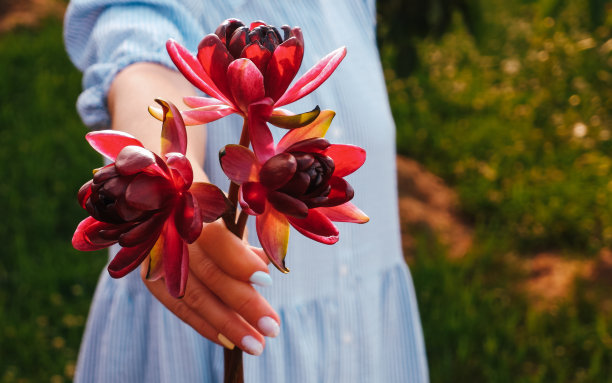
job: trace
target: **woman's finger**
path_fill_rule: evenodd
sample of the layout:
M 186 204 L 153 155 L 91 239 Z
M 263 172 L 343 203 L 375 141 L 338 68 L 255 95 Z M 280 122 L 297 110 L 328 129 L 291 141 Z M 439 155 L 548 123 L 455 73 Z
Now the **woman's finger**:
M 263 335 L 273 337 L 277 336 L 280 330 L 279 324 L 280 318 L 270 305 L 257 290 L 254 289 L 250 283 L 238 280 L 231 277 L 218 268 L 208 257 L 197 254 L 197 250 L 191 253 L 190 262 L 190 268 L 194 275 L 200 279 L 200 283 L 204 285 L 213 293 L 225 304 L 235 311 L 254 327 Z
M 162 279 L 155 281 L 149 281 L 145 279 L 147 271 L 147 266 L 143 264 L 141 268 L 141 276 L 146 286 L 155 298 L 159 300 L 166 308 L 204 337 L 220 345 L 228 347 L 218 337 L 218 333 L 216 329 L 209 324 L 205 319 L 200 316 L 186 304 L 183 300 L 172 297 L 168 292 L 165 283 Z
M 265 253 L 263 249 L 263 248 L 250 245 L 249 244 L 249 249 L 262 259 L 262 261 L 266 263 L 268 265 L 270 264 L 270 260 Z
M 216 296 L 205 286 L 190 272 L 187 283 L 186 292 L 185 296 L 182 298 L 189 307 L 205 319 L 222 336 L 217 338 L 221 341 L 224 337 L 243 350 L 253 355 L 260 355 L 263 351 L 265 344 L 264 337 L 243 318 L 235 311 L 229 307 Z
M 244 351 L 254 355 L 260 355 L 263 350 L 265 343 L 263 336 L 234 311 L 225 305 L 190 273 L 187 283 L 186 292 L 183 298 L 179 299 L 170 296 L 162 279 L 155 281 L 145 281 L 146 285 L 154 296 L 167 308 L 180 319 L 192 327 L 203 336 L 212 341 L 227 348 L 231 349 L 236 345 Z M 141 275 L 146 275 L 146 271 L 141 271 Z
M 263 286 L 269 286 L 272 282 L 268 270 L 267 265 L 258 254 L 251 250 L 250 247 L 228 230 L 220 219 L 219 221 L 204 225 L 202 233 L 196 242 L 192 245 L 199 246 L 204 253 L 223 271 L 231 277 L 244 281 L 248 281 Z

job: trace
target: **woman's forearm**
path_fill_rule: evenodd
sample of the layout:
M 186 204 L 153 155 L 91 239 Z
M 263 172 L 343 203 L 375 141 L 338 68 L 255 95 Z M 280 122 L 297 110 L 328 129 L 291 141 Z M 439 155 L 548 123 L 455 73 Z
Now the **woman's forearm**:
M 159 154 L 161 145 L 160 136 L 162 123 L 148 113 L 147 109 L 148 105 L 155 105 L 154 98 L 161 98 L 172 102 L 181 109 L 185 108 L 181 98 L 185 96 L 196 95 L 195 88 L 179 73 L 155 63 L 136 63 L 124 69 L 115 78 L 108 93 L 108 105 L 111 116 L 113 129 L 123 131 L 131 134 L 138 138 L 149 149 Z M 195 180 L 206 182 L 207 178 L 203 170 L 203 165 L 205 148 L 206 132 L 203 126 L 187 127 L 188 140 L 187 156 L 192 164 Z

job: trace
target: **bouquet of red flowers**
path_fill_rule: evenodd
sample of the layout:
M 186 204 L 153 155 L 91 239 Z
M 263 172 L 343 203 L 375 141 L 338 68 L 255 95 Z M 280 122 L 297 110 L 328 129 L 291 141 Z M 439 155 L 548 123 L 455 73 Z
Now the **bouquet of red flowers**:
M 166 43 L 167 51 L 178 69 L 189 81 L 210 97 L 185 97 L 183 101 L 192 109 L 180 111 L 169 101 L 155 100 L 160 106 L 149 108 L 150 113 L 162 122 L 161 151 L 157 154 L 143 147 L 140 141 L 128 134 L 116 131 L 98 131 L 87 134 L 86 138 L 93 148 L 113 162 L 94 171 L 93 179 L 83 185 L 78 194 L 79 203 L 90 215 L 79 224 L 72 239 L 74 248 L 86 251 L 101 249 L 118 243 L 122 248 L 108 266 L 109 275 L 117 279 L 132 271 L 149 257 L 147 279 L 164 279 L 170 294 L 178 299 L 184 295 L 188 276 L 189 254 L 187 246 L 200 236 L 203 225 L 221 218 L 229 230 L 241 238 L 248 216 L 255 216 L 257 236 L 269 260 L 283 273 L 290 272 L 285 263 L 291 225 L 303 235 L 325 244 L 335 244 L 340 236 L 334 222 L 366 223 L 369 218 L 351 202 L 355 191 L 344 178 L 361 167 L 367 155 L 361 147 L 331 143 L 324 137 L 335 115 L 333 111 L 316 108 L 298 115 L 282 108 L 316 90 L 334 71 L 346 55 L 346 48 L 342 47 L 328 54 L 291 85 L 300 67 L 304 51 L 304 42 L 300 27 L 276 27 L 257 21 L 247 26 L 237 19 L 228 19 L 200 42 L 196 56 L 172 39 Z M 244 121 L 240 142 L 220 148 L 219 157 L 221 168 L 231 181 L 227 197 L 217 186 L 206 183 L 194 183 L 192 167 L 185 155 L 187 142 L 186 126 L 208 123 L 234 113 L 241 115 Z M 226 382 L 242 381 L 241 350 L 226 350 Z M 281 140 L 274 142 L 269 124 L 288 130 Z

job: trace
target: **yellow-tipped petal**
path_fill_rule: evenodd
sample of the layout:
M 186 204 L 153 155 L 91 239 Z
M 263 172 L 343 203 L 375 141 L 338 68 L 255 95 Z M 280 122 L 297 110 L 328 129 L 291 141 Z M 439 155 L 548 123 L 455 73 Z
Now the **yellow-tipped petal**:
M 257 234 L 261 244 L 266 254 L 270 260 L 278 270 L 284 273 L 288 273 L 289 269 L 285 266 L 284 259 L 286 255 L 288 246 L 290 227 L 288 220 L 284 215 L 272 207 L 270 203 L 266 203 L 266 207 L 264 213 L 256 217 L 256 224 Z
M 325 110 L 320 112 L 317 118 L 309 124 L 301 128 L 291 130 L 281 139 L 277 146 L 276 152 L 279 153 L 297 142 L 313 138 L 320 138 L 324 137 L 332 121 L 335 116 L 335 112 L 332 110 Z
M 164 275 L 163 268 L 163 260 L 164 236 L 162 233 L 159 237 L 149 254 L 150 258 L 149 265 L 146 277 L 147 280 L 154 281 L 160 279 Z
M 149 106 L 148 109 L 149 114 L 160 121 L 163 121 L 163 109 L 155 106 Z

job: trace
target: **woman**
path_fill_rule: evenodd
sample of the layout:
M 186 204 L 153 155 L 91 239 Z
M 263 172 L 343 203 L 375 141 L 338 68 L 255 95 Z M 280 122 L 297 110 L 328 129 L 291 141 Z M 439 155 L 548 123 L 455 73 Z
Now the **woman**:
M 245 357 L 245 381 L 280 382 L 424 382 L 428 380 L 425 352 L 412 282 L 402 256 L 397 206 L 394 129 L 375 41 L 375 13 L 373 1 L 297 1 L 293 2 L 233 0 L 215 3 L 195 0 L 179 1 L 75 0 L 69 5 L 65 23 L 65 42 L 73 62 L 84 72 L 84 90 L 76 104 L 83 120 L 91 128 L 110 127 L 135 134 L 150 150 L 158 151 L 160 123 L 146 114 L 146 108 L 156 96 L 178 103 L 185 96 L 196 92 L 175 70 L 163 46 L 172 37 L 194 53 L 200 40 L 230 16 L 246 23 L 261 19 L 272 25 L 301 25 L 306 47 L 301 73 L 333 49 L 346 44 L 349 54 L 330 79 L 311 95 L 286 107 L 295 112 L 310 110 L 316 105 L 338 112 L 326 137 L 332 142 L 352 144 L 365 148 L 369 156 L 363 168 L 347 178 L 356 191 L 354 202 L 371 217 L 367 225 L 340 224 L 341 240 L 334 246 L 323 245 L 292 232 L 286 261 L 292 272 L 286 276 L 270 269 L 273 285 L 268 287 L 268 271 L 260 250 L 237 240 L 217 222 L 205 227 L 199 240 L 190 247 L 190 276 L 185 297 L 179 301 L 168 296 L 161 282 L 145 282 L 135 273 L 116 281 L 103 272 L 92 306 L 79 357 L 75 382 L 221 382 L 223 367 L 222 347 L 236 346 L 257 357 Z M 223 188 L 229 183 L 218 164 L 217 151 L 227 143 L 237 143 L 242 125 L 239 116 L 229 116 L 206 127 L 190 127 L 188 155 L 193 163 L 204 163 L 196 178 L 206 179 Z M 272 128 L 277 140 L 285 132 Z M 251 281 L 265 287 L 250 289 Z M 255 232 L 250 219 L 250 233 Z

